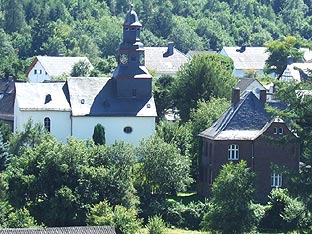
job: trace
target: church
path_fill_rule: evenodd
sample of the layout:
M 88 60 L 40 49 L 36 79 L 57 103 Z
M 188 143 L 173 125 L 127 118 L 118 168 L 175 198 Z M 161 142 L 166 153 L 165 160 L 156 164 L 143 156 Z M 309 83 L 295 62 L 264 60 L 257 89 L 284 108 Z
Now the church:
M 101 124 L 105 130 L 106 144 L 112 144 L 116 141 L 123 141 L 137 145 L 141 140 L 150 136 L 154 133 L 155 129 L 156 108 L 152 93 L 152 78 L 145 66 L 144 61 L 144 47 L 140 39 L 141 24 L 136 13 L 132 8 L 127 14 L 123 26 L 123 39 L 119 46 L 118 55 L 118 64 L 111 78 L 95 77 L 68 77 L 65 82 L 34 83 L 16 83 L 16 94 L 14 106 L 14 132 L 22 131 L 27 121 L 31 119 L 35 122 L 39 122 L 54 136 L 60 141 L 65 142 L 69 136 L 84 140 L 91 139 L 96 125 Z

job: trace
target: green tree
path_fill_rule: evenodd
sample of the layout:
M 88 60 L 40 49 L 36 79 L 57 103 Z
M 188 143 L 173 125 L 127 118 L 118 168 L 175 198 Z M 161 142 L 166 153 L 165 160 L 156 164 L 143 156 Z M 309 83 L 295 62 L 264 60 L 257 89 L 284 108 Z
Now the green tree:
M 232 75 L 233 67 L 233 63 L 231 59 L 222 55 L 217 54 L 213 55 L 205 55 L 195 56 L 190 62 L 183 66 L 181 70 L 178 73 L 172 88 L 172 97 L 174 104 L 180 112 L 181 121 L 187 121 L 189 118 L 191 110 L 196 108 L 197 103 L 200 99 L 208 101 L 213 97 L 220 98 L 224 97 L 229 98 L 231 93 L 231 89 L 235 83 L 235 79 Z
M 291 60 L 292 58 L 294 62 L 301 62 L 303 59 L 303 52 L 300 52 L 299 49 L 302 42 L 300 40 L 293 36 L 288 36 L 281 40 L 275 40 L 271 42 L 266 43 L 265 45 L 267 48 L 267 52 L 269 53 L 269 57 L 266 61 L 266 69 L 265 69 L 267 73 L 275 73 L 278 78 L 281 76 L 285 69 L 287 65 L 287 61 L 291 56 Z
M 9 150 L 9 146 L 8 142 L 4 142 L 1 132 L 0 135 L 0 173 L 4 170 L 7 165 L 8 161 L 9 163 L 10 157 Z
M 226 234 L 230 233 L 237 234 L 252 230 L 255 222 L 255 217 L 251 205 L 255 189 L 254 188 L 254 180 L 255 176 L 246 165 L 246 161 L 241 161 L 236 164 L 230 163 L 223 166 L 218 176 L 212 186 L 213 197 L 210 204 L 211 206 L 203 218 L 202 225 L 204 229 Z
M 104 127 L 100 124 L 97 124 L 94 128 L 94 132 L 92 137 L 94 142 L 95 142 L 96 145 L 105 145 L 105 131 Z
M 160 137 L 154 136 L 140 142 L 142 143 L 137 147 L 137 153 L 140 164 L 140 173 L 139 182 L 140 184 L 147 194 L 155 193 L 160 195 L 175 194 L 179 191 L 184 191 L 192 181 L 190 174 L 190 158 L 181 155 L 179 149 L 175 145 L 166 143 Z
M 88 206 L 96 204 L 105 199 L 106 199 L 114 206 L 118 204 L 122 205 L 128 208 L 134 207 L 137 203 L 133 182 L 134 178 L 133 174 L 133 170 L 135 159 L 132 147 L 123 143 L 117 143 L 111 146 L 95 146 L 92 141 L 87 144 L 85 142 L 76 140 L 69 138 L 68 143 L 64 144 L 58 142 L 53 138 L 47 138 L 42 142 L 33 148 L 28 148 L 21 156 L 12 158 L 12 161 L 5 172 L 5 178 L 7 178 L 8 188 L 8 199 L 10 203 L 16 210 L 26 206 L 39 223 L 43 223 L 47 226 L 55 226 L 84 225 Z
M 149 217 L 148 222 L 146 226 L 148 231 L 148 234 L 165 234 L 167 233 L 166 228 L 166 226 L 161 216 L 155 215 L 157 216 Z
M 82 60 L 73 65 L 73 67 L 70 75 L 73 77 L 85 77 L 90 75 L 91 70 L 90 63 L 86 61 L 82 61 Z
M 137 212 L 135 209 L 131 208 L 128 209 L 124 207 L 119 205 L 112 207 L 107 200 L 105 200 L 91 207 L 88 213 L 87 218 L 87 225 L 100 226 L 106 225 L 115 226 L 117 234 L 137 234 L 141 228 L 142 220 L 137 217 Z
M 23 27 L 25 24 L 25 19 L 23 7 L 23 2 L 21 1 L 16 0 L 12 0 L 10 1 L 6 1 L 4 10 L 5 14 L 5 28 L 8 33 L 19 32 L 21 32 Z

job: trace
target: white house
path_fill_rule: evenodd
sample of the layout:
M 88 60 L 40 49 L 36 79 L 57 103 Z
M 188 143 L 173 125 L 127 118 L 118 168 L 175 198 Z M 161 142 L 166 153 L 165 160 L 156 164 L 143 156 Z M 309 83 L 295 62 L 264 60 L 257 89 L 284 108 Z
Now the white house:
M 36 83 L 24 83 L 16 84 L 16 95 L 14 109 L 14 132 L 23 130 L 24 125 L 30 118 L 37 122 L 39 122 L 58 139 L 64 142 L 69 135 L 79 139 L 91 139 L 96 125 L 101 124 L 105 129 L 105 136 L 107 145 L 119 140 L 131 143 L 137 145 L 141 140 L 154 134 L 155 126 L 156 109 L 152 93 L 152 77 L 148 72 L 144 65 L 144 47 L 139 38 L 141 25 L 135 12 L 131 9 L 127 15 L 123 28 L 123 40 L 119 46 L 118 57 L 118 65 L 111 78 L 91 77 L 70 77 L 64 82 Z
M 266 89 L 257 79 L 253 78 L 239 78 L 238 83 L 237 82 L 236 88 L 239 88 L 240 90 L 240 94 L 241 96 L 245 94 L 246 93 L 251 91 L 259 100 L 260 98 L 260 91 L 262 90 L 266 90 Z M 266 95 L 267 99 L 269 96 L 270 95 Z
M 269 53 L 266 52 L 267 47 L 249 47 L 244 46 L 240 47 L 223 47 L 223 48 L 219 53 L 226 56 L 230 57 L 233 61 L 234 65 L 233 75 L 236 77 L 245 77 L 250 73 L 257 73 L 255 74 L 260 75 L 264 74 L 263 70 L 265 66 L 265 63 L 269 56 Z
M 32 63 L 28 69 L 25 74 L 28 78 L 29 82 L 35 83 L 40 82 L 49 81 L 53 78 L 63 76 L 68 76 L 70 75 L 74 65 L 81 61 L 88 63 L 91 71 L 94 68 L 87 57 L 72 57 L 50 56 L 36 56 Z
M 280 80 L 285 81 L 293 81 L 298 82 L 305 81 L 308 79 L 309 73 L 310 72 L 312 71 L 312 63 L 291 63 L 293 64 L 288 64 L 286 68 L 282 74 L 280 78 Z

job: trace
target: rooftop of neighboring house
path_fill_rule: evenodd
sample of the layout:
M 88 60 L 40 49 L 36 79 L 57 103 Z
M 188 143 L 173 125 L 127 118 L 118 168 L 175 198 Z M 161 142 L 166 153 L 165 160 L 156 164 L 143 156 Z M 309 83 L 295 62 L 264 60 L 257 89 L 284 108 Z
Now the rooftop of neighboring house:
M 266 111 L 264 103 L 266 102 L 266 92 L 267 91 L 263 90 L 259 100 L 252 92 L 247 92 L 241 96 L 239 96 L 239 89 L 235 89 L 233 92 L 233 98 L 231 107 L 215 122 L 212 126 L 200 133 L 200 136 L 203 137 L 216 140 L 251 140 L 257 138 L 262 132 L 268 123 L 274 119 L 270 114 Z M 271 101 L 267 103 L 272 106 L 281 109 L 283 109 L 287 107 L 278 101 Z
M 14 107 L 15 89 L 15 83 L 12 77 L 9 78 L 4 79 L 0 79 L 0 119 L 5 120 L 13 120 Z
M 287 66 L 283 73 L 281 77 L 281 80 L 285 80 L 290 81 L 288 80 L 293 80 L 298 82 L 307 80 L 309 75 L 307 74 L 312 71 L 312 63 L 293 63 L 288 65 Z
M 235 69 L 248 70 L 260 70 L 264 68 L 265 66 L 265 62 L 270 54 L 266 52 L 267 47 L 251 47 L 243 46 L 241 47 L 223 47 L 223 48 L 220 53 L 223 54 L 227 55 L 229 57 L 233 60 Z
M 0 234 L 116 234 L 115 230 L 113 227 L 105 226 L 82 226 L 80 227 L 58 227 L 38 228 L 16 228 L 4 229 L 0 229 Z
M 242 94 L 245 90 L 249 89 L 247 88 L 253 83 L 257 83 L 258 86 L 261 87 L 261 90 L 266 90 L 266 88 L 255 78 L 239 78 L 236 87 L 240 89 Z
M 188 57 L 186 55 L 175 48 L 173 43 L 169 43 L 167 47 L 145 47 L 145 65 L 149 70 L 153 70 L 158 74 L 169 74 L 173 75 L 174 74 L 179 70 L 182 65 L 189 61 Z
M 47 74 L 51 77 L 55 77 L 64 75 L 65 74 L 70 75 L 72 69 L 75 64 L 81 61 L 84 61 L 90 64 L 90 68 L 91 70 L 94 68 L 87 57 L 73 57 L 53 56 L 36 56 L 32 63 L 24 75 L 28 76 L 33 67 L 38 63 L 40 63 L 44 69 Z

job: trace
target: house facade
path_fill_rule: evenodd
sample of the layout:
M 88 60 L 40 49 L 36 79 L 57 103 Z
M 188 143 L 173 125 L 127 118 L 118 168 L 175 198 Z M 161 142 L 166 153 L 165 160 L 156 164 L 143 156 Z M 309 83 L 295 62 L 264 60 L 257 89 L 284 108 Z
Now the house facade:
M 311 61 L 310 63 L 304 62 L 306 63 L 296 63 L 288 64 L 281 76 L 280 79 L 282 81 L 291 82 L 289 81 L 300 82 L 304 82 L 308 80 L 310 75 L 312 74 L 308 74 L 312 71 L 312 65 Z
M 25 74 L 29 82 L 33 83 L 49 81 L 54 78 L 62 76 L 68 76 L 70 75 L 74 65 L 81 61 L 89 64 L 90 71 L 94 68 L 87 57 L 73 57 L 51 56 L 36 56 L 29 68 L 27 70 Z
M 106 144 L 112 144 L 116 141 L 123 141 L 137 145 L 141 140 L 154 134 L 155 126 L 156 109 L 152 93 L 152 77 L 149 73 L 144 65 L 144 47 L 140 40 L 140 35 L 141 25 L 135 12 L 131 9 L 127 15 L 123 27 L 123 39 L 119 46 L 118 55 L 118 65 L 111 78 L 97 77 L 70 77 L 65 81 L 59 82 L 37 83 L 30 83 L 16 84 L 16 95 L 14 109 L 14 132 L 22 131 L 26 122 L 31 119 L 35 122 L 39 122 L 59 140 L 65 142 L 68 137 L 72 136 L 79 139 L 92 139 L 94 128 L 97 124 L 101 124 L 105 130 Z
M 233 90 L 232 105 L 211 127 L 200 133 L 203 143 L 203 148 L 200 163 L 199 193 L 206 196 L 211 195 L 211 187 L 223 165 L 230 162 L 237 162 L 241 160 L 247 161 L 247 165 L 256 175 L 256 182 L 255 182 L 257 198 L 260 201 L 266 201 L 268 195 L 273 188 L 287 186 L 287 177 L 277 168 L 286 168 L 292 171 L 299 171 L 299 163 L 300 147 L 296 137 L 291 131 L 288 126 L 282 119 L 273 117 L 265 110 L 265 104 L 267 104 L 281 109 L 286 107 L 279 102 L 275 101 L 267 102 L 266 97 L 266 91 L 261 91 L 259 99 L 252 92 L 248 92 L 240 96 L 240 89 Z

